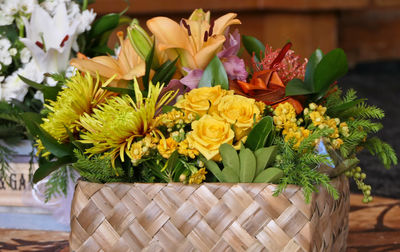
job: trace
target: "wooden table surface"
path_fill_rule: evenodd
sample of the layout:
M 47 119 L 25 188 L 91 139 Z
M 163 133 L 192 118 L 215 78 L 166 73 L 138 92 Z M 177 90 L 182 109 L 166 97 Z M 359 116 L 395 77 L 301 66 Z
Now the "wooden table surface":
M 362 197 L 359 195 L 351 195 L 350 227 L 350 231 L 348 239 L 348 247 L 347 251 L 351 252 L 360 251 L 368 251 L 372 252 L 385 251 L 400 251 L 400 200 L 377 197 L 375 197 L 373 202 L 366 205 L 361 202 Z M 36 231 L 30 230 L 20 230 L 0 229 L 0 251 L 46 251 L 50 252 L 63 251 L 69 251 L 68 244 L 68 239 L 69 233 L 63 232 Z

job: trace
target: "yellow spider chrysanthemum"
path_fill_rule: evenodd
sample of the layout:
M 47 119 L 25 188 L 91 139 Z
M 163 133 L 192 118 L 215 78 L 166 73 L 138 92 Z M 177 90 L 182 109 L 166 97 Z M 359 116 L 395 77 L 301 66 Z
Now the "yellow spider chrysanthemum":
M 124 160 L 124 154 L 130 155 L 130 150 L 135 139 L 143 137 L 147 134 L 155 132 L 158 121 L 155 117 L 156 111 L 160 109 L 163 105 L 169 103 L 174 97 L 175 93 L 171 91 L 159 98 L 162 87 L 160 84 L 154 85 L 150 83 L 147 98 L 143 98 L 138 83 L 135 79 L 134 83 L 135 97 L 135 101 L 128 95 L 124 95 L 120 97 L 114 97 L 108 100 L 93 111 L 92 115 L 86 114 L 81 117 L 80 122 L 81 126 L 87 130 L 81 136 L 81 142 L 94 145 L 85 151 L 90 155 L 103 153 L 112 157 L 113 165 L 118 154 L 123 162 Z
M 106 86 L 111 82 L 113 78 L 111 78 L 107 81 L 101 84 L 99 76 L 94 80 L 89 73 L 84 75 L 79 72 L 74 76 L 65 82 L 66 87 L 59 94 L 55 101 L 51 101 L 45 105 L 50 111 L 47 117 L 43 119 L 42 128 L 61 143 L 68 142 L 69 136 L 66 127 L 73 134 L 79 131 L 79 117 L 85 113 L 90 114 L 95 107 L 102 102 L 113 93 L 101 88 Z M 38 142 L 38 154 L 45 149 L 39 139 Z M 47 151 L 44 156 L 49 154 Z

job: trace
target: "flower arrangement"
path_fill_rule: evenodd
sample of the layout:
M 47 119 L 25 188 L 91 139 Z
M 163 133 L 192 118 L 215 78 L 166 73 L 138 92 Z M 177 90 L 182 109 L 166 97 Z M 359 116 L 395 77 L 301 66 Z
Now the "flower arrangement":
M 157 17 L 146 21 L 152 37 L 134 20 L 129 27 L 126 35 L 118 32 L 121 48 L 117 57 L 106 56 L 88 57 L 81 54 L 70 63 L 78 69 L 75 75 L 64 80 L 64 86 L 55 99 L 46 101 L 46 108 L 41 115 L 30 113 L 23 114 L 24 121 L 31 134 L 36 137 L 40 168 L 34 173 L 34 182 L 38 181 L 63 166 L 70 165 L 79 172 L 84 180 L 100 183 L 115 182 L 179 182 L 187 184 L 197 184 L 205 182 L 252 183 L 275 183 L 279 185 L 275 194 L 279 194 L 290 184 L 301 185 L 307 202 L 320 184 L 335 198 L 339 195 L 329 180 L 343 173 L 354 178 L 364 194 L 364 202 L 372 201 L 371 188 L 363 182 L 366 176 L 358 165 L 357 152 L 365 147 L 388 168 L 397 163 L 397 157 L 391 146 L 372 135 L 381 129 L 382 125 L 375 120 L 385 116 L 381 109 L 366 104 L 365 99 L 359 99 L 353 89 L 343 94 L 336 81 L 347 72 L 347 59 L 341 48 L 325 53 L 318 49 L 307 59 L 302 59 L 291 50 L 291 42 L 276 51 L 250 36 L 240 36 L 239 31 L 229 32 L 231 26 L 241 24 L 233 12 L 211 21 L 210 14 L 198 8 L 188 19 L 183 19 L 178 23 L 165 17 Z M 249 55 L 249 60 L 240 55 L 241 40 Z

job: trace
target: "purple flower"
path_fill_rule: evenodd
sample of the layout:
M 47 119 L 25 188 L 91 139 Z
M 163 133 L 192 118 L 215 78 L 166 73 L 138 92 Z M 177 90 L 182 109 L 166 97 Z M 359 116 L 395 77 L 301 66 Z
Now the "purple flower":
M 199 69 L 195 69 L 193 70 L 186 68 L 183 69 L 187 72 L 189 73 L 179 81 L 191 90 L 197 88 L 203 74 L 203 70 Z
M 246 71 L 245 64 L 243 59 L 241 59 L 235 55 L 233 55 L 222 59 L 222 62 L 227 73 L 229 79 L 234 80 L 246 81 L 248 76 L 248 72 Z
M 226 58 L 230 56 L 237 55 L 238 51 L 239 53 L 240 45 L 240 35 L 238 29 L 237 29 L 232 33 L 225 34 L 227 38 L 223 45 L 223 50 L 217 54 L 219 58 Z
M 189 73 L 186 76 L 179 80 L 177 79 L 173 79 L 169 82 L 167 86 L 163 88 L 159 96 L 160 97 L 162 97 L 166 92 L 171 91 L 178 91 L 176 97 L 180 96 L 189 91 L 198 87 L 198 85 L 203 73 L 203 71 L 199 69 L 191 70 L 187 68 L 183 69 Z M 173 101 L 166 105 L 171 105 L 175 104 L 176 100 L 175 98 Z

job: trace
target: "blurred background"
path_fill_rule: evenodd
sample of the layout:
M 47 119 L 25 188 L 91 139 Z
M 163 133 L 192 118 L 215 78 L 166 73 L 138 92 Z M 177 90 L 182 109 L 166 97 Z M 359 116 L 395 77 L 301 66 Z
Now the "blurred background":
M 242 34 L 255 36 L 274 48 L 281 48 L 289 39 L 293 44 L 293 48 L 301 57 L 308 57 L 317 47 L 326 52 L 338 47 L 343 48 L 347 54 L 350 67 L 348 75 L 341 80 L 341 86 L 345 89 L 353 88 L 357 90 L 360 97 L 367 97 L 369 103 L 384 109 L 386 116 L 383 121 L 384 127 L 380 136 L 394 147 L 398 154 L 400 150 L 400 96 L 400 62 L 400 0 L 286 0 L 282 1 L 270 0 L 232 0 L 228 1 L 214 0 L 167 0 L 137 1 L 131 0 L 126 15 L 139 19 L 141 25 L 145 27 L 145 19 L 159 15 L 168 16 L 178 21 L 181 17 L 188 17 L 193 9 L 200 8 L 212 11 L 212 18 L 228 12 L 236 12 L 242 23 L 238 28 Z M 360 156 L 362 168 L 366 171 L 367 177 L 366 183 L 372 184 L 372 195 L 400 198 L 400 183 L 396 180 L 400 178 L 400 171 L 399 166 L 387 171 L 379 161 L 364 151 Z M 97 0 L 91 7 L 100 15 L 112 12 L 120 12 L 128 6 L 125 0 Z M 352 190 L 358 192 L 353 183 Z

